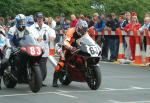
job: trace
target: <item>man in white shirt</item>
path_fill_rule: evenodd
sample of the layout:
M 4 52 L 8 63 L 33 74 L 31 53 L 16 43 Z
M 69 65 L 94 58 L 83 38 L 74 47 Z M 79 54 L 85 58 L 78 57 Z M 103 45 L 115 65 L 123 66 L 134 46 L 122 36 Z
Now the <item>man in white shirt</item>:
M 150 17 L 145 17 L 144 20 L 144 24 L 139 30 L 140 32 L 144 32 L 144 29 L 148 29 L 149 31 L 150 27 Z
M 30 30 L 31 34 L 38 42 L 40 46 L 44 49 L 44 53 L 40 61 L 40 67 L 43 79 L 43 81 L 45 80 L 47 73 L 47 66 L 46 68 L 47 59 L 49 55 L 49 43 L 50 41 L 55 39 L 56 37 L 55 31 L 47 25 L 45 24 L 44 23 L 44 16 L 42 12 L 37 12 L 35 15 L 35 23 L 31 26 L 29 30 Z
M 142 34 L 146 28 L 148 30 L 150 31 L 150 17 L 145 17 L 144 20 L 144 25 L 140 28 L 139 29 L 139 30 Z M 144 44 L 144 48 L 146 52 L 146 37 L 144 36 L 143 40 Z

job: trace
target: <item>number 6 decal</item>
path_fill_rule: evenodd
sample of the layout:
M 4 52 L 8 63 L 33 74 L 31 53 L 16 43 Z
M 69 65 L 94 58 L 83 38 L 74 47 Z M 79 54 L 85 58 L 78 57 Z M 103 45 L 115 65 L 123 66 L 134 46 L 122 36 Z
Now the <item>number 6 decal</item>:
M 91 53 L 91 54 L 95 54 L 95 51 L 93 47 L 90 47 L 89 49 Z

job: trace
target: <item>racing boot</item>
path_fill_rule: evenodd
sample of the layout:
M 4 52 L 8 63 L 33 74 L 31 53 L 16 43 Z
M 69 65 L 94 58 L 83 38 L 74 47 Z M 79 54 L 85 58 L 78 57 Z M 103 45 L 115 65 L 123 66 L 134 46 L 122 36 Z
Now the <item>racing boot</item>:
M 60 60 L 58 64 L 55 68 L 55 70 L 53 78 L 53 87 L 58 87 L 57 81 L 58 81 L 60 74 L 61 69 L 64 67 L 64 59 L 60 58 Z
M 55 87 L 58 87 L 57 80 L 58 82 L 59 76 L 59 72 L 55 71 L 54 73 L 53 80 L 53 85 L 51 86 Z

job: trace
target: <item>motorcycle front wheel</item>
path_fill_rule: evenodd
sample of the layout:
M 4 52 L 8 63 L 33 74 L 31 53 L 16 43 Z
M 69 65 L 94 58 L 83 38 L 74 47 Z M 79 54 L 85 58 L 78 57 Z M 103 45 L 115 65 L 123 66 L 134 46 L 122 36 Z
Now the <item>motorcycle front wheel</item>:
M 28 74 L 29 76 L 29 86 L 32 92 L 37 93 L 40 89 L 42 86 L 42 78 L 41 71 L 39 65 L 33 65 L 29 70 Z
M 63 68 L 59 75 L 59 81 L 60 81 L 62 85 L 68 85 L 72 82 L 70 78 L 68 73 L 67 73 L 66 69 Z
M 12 70 L 8 70 L 11 68 L 7 68 L 4 72 L 3 79 L 4 84 L 6 87 L 7 88 L 15 88 L 17 84 L 16 72 L 18 71 L 13 71 L 12 73 Z
M 87 73 L 90 75 L 88 79 L 87 78 L 87 83 L 91 90 L 96 90 L 100 87 L 101 83 L 101 72 L 99 67 L 97 66 L 93 66 L 88 69 L 90 69 L 90 73 Z

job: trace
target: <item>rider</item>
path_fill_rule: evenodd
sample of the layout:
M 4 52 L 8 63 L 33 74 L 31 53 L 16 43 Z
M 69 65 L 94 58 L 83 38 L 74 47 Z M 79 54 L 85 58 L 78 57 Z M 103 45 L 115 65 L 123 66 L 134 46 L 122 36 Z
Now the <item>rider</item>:
M 8 39 L 10 40 L 7 40 L 7 44 L 5 50 L 6 50 L 4 54 L 4 56 L 1 62 L 0 77 L 0 82 L 1 80 L 1 76 L 2 78 L 5 68 L 9 67 L 8 66 L 8 60 L 12 51 L 13 51 L 13 48 L 17 48 L 19 45 L 19 41 L 25 36 L 23 35 L 29 34 L 29 32 L 26 27 L 26 18 L 24 14 L 18 14 L 17 16 L 16 14 L 15 21 L 16 22 L 15 26 L 11 27 L 8 32 Z
M 34 19 L 32 15 L 28 16 L 26 16 L 27 26 L 28 27 L 32 26 L 34 23 Z
M 2 58 L 5 56 L 3 55 L 3 51 L 5 47 L 10 47 L 10 43 L 9 43 L 9 40 L 6 38 L 6 35 L 5 35 L 4 29 L 3 29 L 2 28 L 0 29 L 0 59 L 1 59 L 1 64 L 5 62 L 5 59 Z M 3 72 L 2 68 L 0 68 L 0 89 L 1 89 L 1 78 L 2 78 Z M 6 56 L 5 57 L 7 58 Z M 1 66 L 2 67 L 2 66 Z
M 63 42 L 64 46 L 68 49 L 66 50 L 71 50 L 69 51 L 73 52 L 77 50 L 76 45 L 76 40 L 78 39 L 83 35 L 87 33 L 88 26 L 87 22 L 83 20 L 79 20 L 76 26 L 76 27 L 69 28 L 66 33 L 66 37 L 64 41 Z M 53 87 L 58 87 L 57 81 L 59 77 L 61 69 L 64 67 L 65 57 L 65 50 L 64 50 L 60 53 L 61 55 L 59 61 L 56 67 L 55 66 L 55 70 L 53 78 Z

